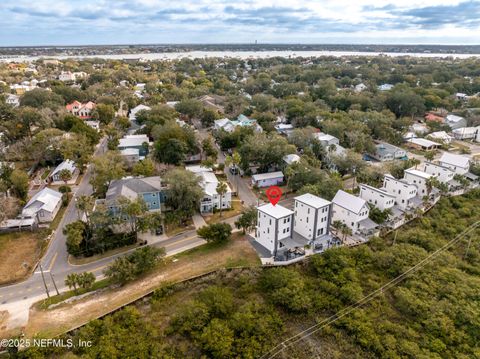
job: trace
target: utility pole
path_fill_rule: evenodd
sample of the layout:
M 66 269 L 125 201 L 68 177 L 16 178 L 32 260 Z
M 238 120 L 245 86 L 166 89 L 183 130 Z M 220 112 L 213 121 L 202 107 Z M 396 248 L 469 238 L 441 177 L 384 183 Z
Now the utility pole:
M 46 283 L 44 274 L 43 269 L 41 263 L 39 263 L 40 271 L 41 269 L 41 274 L 43 282 L 46 292 L 48 298 L 50 298 L 50 296 L 48 288 Z
M 396 230 L 395 232 L 394 241 L 393 239 L 393 244 L 391 245 L 395 245 L 396 240 L 398 232 L 398 230 Z
M 54 273 L 50 272 L 49 271 L 51 279 L 55 288 L 57 295 L 59 295 L 60 294 L 56 285 L 53 274 Z

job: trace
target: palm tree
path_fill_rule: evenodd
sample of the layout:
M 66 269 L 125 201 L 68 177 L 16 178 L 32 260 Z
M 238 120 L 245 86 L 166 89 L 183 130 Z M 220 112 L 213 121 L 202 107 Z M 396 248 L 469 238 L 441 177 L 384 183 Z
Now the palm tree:
M 344 224 L 340 221 L 339 220 L 335 220 L 335 222 L 334 220 L 331 226 L 334 230 L 335 229 L 336 234 L 338 235 L 338 233 L 341 229 Z
M 294 164 L 287 166 L 284 171 L 284 174 L 287 179 L 287 189 L 290 189 L 289 186 L 291 178 L 294 174 L 296 172 L 294 166 L 296 165 Z M 285 198 L 287 198 L 287 191 L 285 191 Z
M 74 292 L 77 292 L 77 284 L 79 284 L 79 275 L 76 273 L 70 273 L 72 274 L 68 274 L 65 280 L 65 286 L 66 284 L 69 288 L 70 290 L 73 286 L 74 289 Z
M 228 188 L 227 184 L 224 182 L 219 182 L 216 188 L 216 190 L 220 197 L 220 217 L 222 216 L 223 198 L 224 194 L 227 192 Z

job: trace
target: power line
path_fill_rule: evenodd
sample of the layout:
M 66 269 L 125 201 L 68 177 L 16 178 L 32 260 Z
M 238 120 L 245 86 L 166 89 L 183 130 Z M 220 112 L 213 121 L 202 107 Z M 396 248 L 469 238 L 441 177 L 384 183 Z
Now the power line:
M 355 303 L 348 306 L 318 323 L 283 341 L 261 357 L 261 359 L 267 358 L 273 358 L 289 347 L 329 325 L 349 314 L 354 310 L 378 296 L 378 295 L 400 283 L 406 276 L 422 267 L 437 256 L 437 255 L 446 250 L 473 231 L 480 225 L 480 221 L 477 221 L 444 245 L 407 270 L 385 284 L 364 297 Z

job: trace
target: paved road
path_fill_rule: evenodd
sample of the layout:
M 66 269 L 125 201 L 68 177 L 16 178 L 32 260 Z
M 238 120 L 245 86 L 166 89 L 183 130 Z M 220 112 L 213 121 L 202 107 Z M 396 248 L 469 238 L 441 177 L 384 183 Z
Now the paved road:
M 48 248 L 40 263 L 43 270 L 43 281 L 40 265 L 29 279 L 17 284 L 0 287 L 0 311 L 5 310 L 9 311 L 11 318 L 9 327 L 24 325 L 28 319 L 28 311 L 31 304 L 47 296 L 46 289 L 52 295 L 56 294 L 55 284 L 60 292 L 67 290 L 64 284 L 65 277 L 70 273 L 93 272 L 97 278 L 103 278 L 103 270 L 116 258 L 129 252 L 125 252 L 83 265 L 73 265 L 68 262 L 68 254 L 66 248 L 66 239 L 61 230 L 69 223 L 78 220 L 78 214 L 75 208 L 75 200 L 72 200 L 59 224 L 58 229 L 53 235 Z M 167 257 L 205 243 L 205 241 L 197 236 L 195 230 L 190 230 L 170 238 L 161 237 L 150 239 L 148 244 L 158 247 L 165 247 Z M 238 177 L 238 183 L 239 197 L 248 205 L 257 203 L 257 199 L 248 186 L 246 181 Z M 74 198 L 83 195 L 89 195 L 93 192 L 89 182 L 91 176 L 91 169 L 89 166 L 75 192 Z M 103 139 L 95 152 L 96 156 L 106 151 L 106 139 Z M 233 226 L 238 216 L 224 220 Z M 233 184 L 236 178 L 228 172 L 229 179 Z M 220 151 L 221 161 L 225 160 L 223 155 Z
M 126 254 L 125 252 L 83 265 L 73 265 L 68 262 L 68 254 L 66 248 L 66 239 L 61 230 L 69 223 L 78 220 L 78 214 L 75 208 L 75 200 L 72 200 L 67 208 L 63 217 L 59 224 L 58 229 L 53 235 L 45 254 L 41 260 L 41 264 L 47 288 L 51 295 L 56 294 L 55 283 L 60 292 L 67 289 L 64 284 L 65 277 L 71 273 L 78 273 L 87 271 L 92 272 L 99 278 L 103 277 L 103 269 L 116 258 Z M 32 303 L 47 296 L 40 267 L 37 267 L 33 275 L 26 280 L 17 284 L 0 287 L 0 311 L 8 310 L 11 316 L 18 319 L 12 326 L 28 319 L 28 309 Z M 197 237 L 195 231 L 188 231 L 167 239 L 163 237 L 148 241 L 153 245 L 159 247 L 165 247 L 168 256 L 205 243 L 203 239 Z M 75 197 L 82 195 L 89 195 L 93 192 L 89 183 L 92 168 L 88 167 L 75 193 Z M 96 155 L 103 153 L 106 148 L 106 139 L 103 139 L 95 152 Z

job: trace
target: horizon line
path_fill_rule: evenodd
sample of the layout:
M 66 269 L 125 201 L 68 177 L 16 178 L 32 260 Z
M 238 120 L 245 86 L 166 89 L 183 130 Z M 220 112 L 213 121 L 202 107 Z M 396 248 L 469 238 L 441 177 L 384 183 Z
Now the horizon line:
M 213 45 L 218 46 L 245 45 L 253 46 L 266 45 L 297 46 L 377 46 L 425 46 L 448 47 L 475 47 L 480 46 L 480 43 L 474 44 L 465 43 L 463 44 L 435 43 L 384 43 L 344 43 L 340 42 L 324 43 L 306 43 L 296 42 L 289 43 L 273 42 L 251 43 L 244 42 L 218 43 L 202 43 L 177 42 L 173 43 L 136 43 L 86 44 L 72 45 L 74 44 L 38 45 L 0 45 L 0 49 L 5 48 L 64 48 L 76 48 L 99 47 L 103 47 L 107 46 L 111 47 L 132 46 L 202 46 L 209 46 Z

